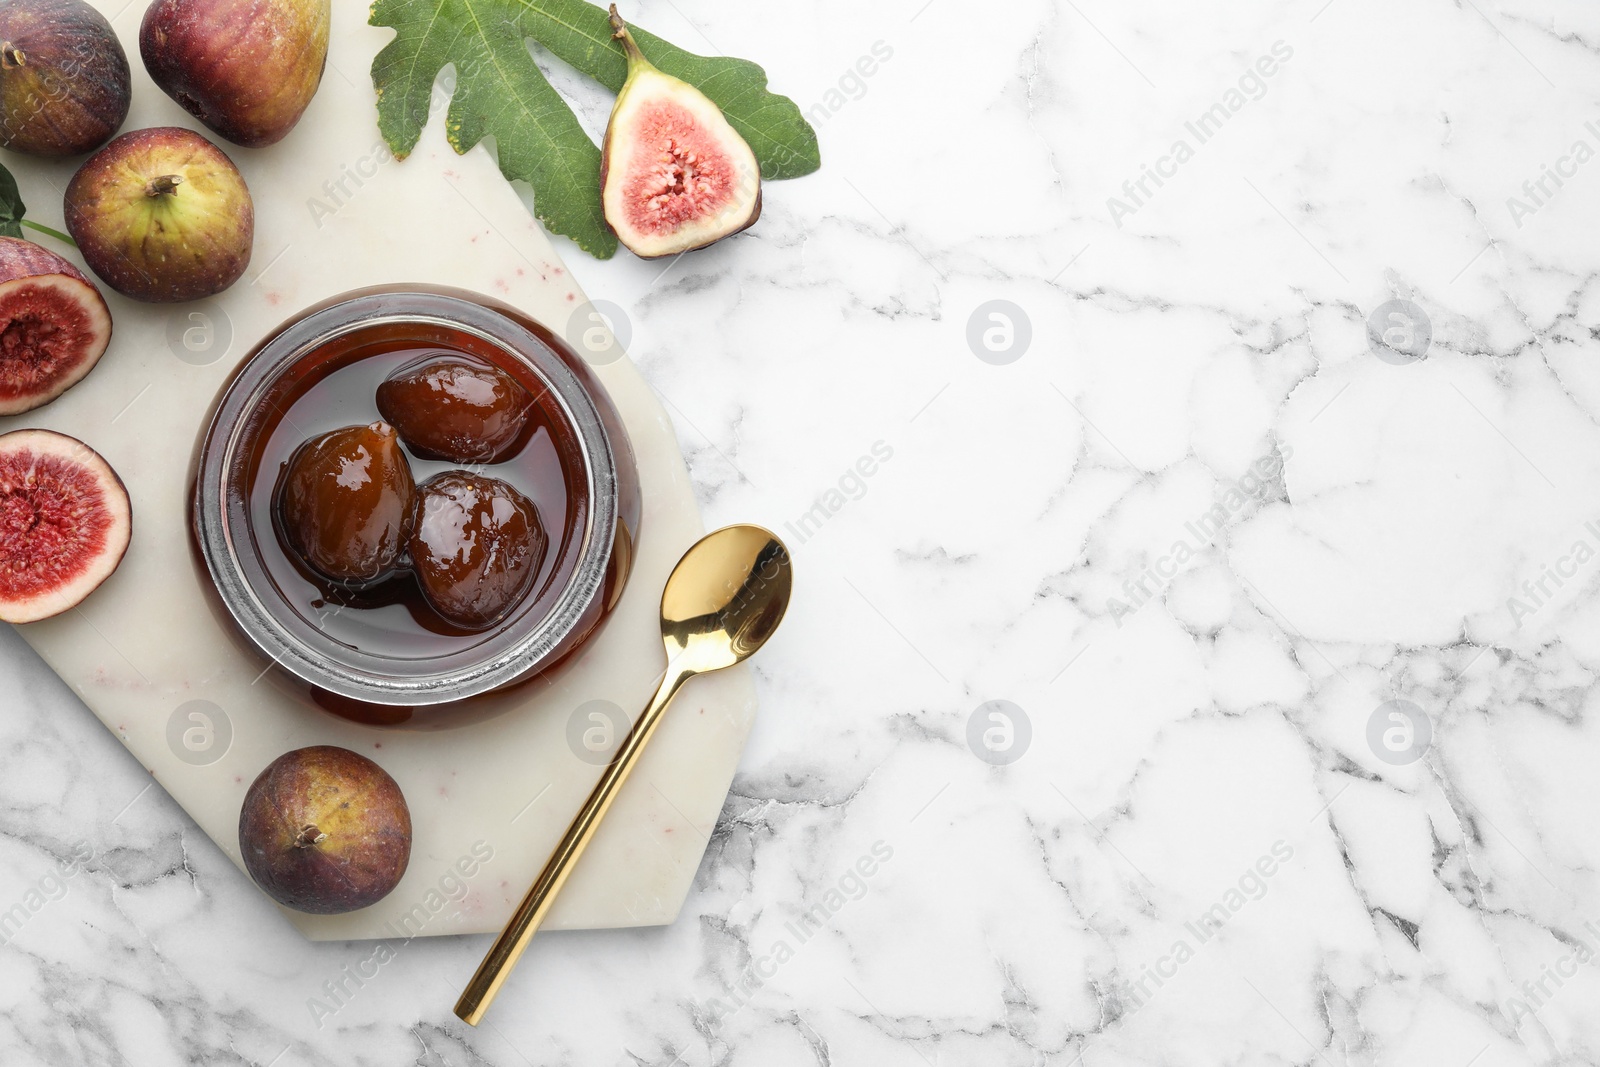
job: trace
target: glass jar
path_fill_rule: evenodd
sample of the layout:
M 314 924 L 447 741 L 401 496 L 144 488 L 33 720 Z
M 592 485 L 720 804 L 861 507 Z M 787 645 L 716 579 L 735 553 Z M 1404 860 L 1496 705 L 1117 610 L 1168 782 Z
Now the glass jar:
M 193 466 L 191 532 L 205 587 L 224 623 L 280 686 L 338 715 L 374 724 L 451 725 L 491 715 L 516 703 L 508 694 L 584 646 L 620 597 L 634 558 L 641 508 L 637 466 L 621 419 L 593 370 L 551 331 L 508 305 L 472 292 L 417 285 L 364 289 L 312 306 L 265 337 L 223 386 L 199 440 Z M 425 353 L 475 356 L 512 376 L 534 397 L 533 429 L 516 457 L 475 471 L 510 481 L 538 507 L 549 541 L 539 575 L 527 595 L 505 620 L 483 631 L 469 632 L 452 627 L 428 609 L 409 574 L 362 593 L 330 590 L 288 552 L 274 524 L 276 485 L 291 454 L 305 439 L 334 429 L 377 421 L 376 386 L 393 370 Z M 432 463 L 409 455 L 418 482 L 455 464 Z

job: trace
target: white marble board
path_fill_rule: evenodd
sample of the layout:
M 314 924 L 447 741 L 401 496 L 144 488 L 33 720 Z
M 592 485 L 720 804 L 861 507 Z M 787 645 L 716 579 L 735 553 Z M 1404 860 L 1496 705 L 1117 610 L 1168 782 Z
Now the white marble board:
M 310 744 L 336 744 L 366 753 L 398 779 L 415 821 L 411 865 L 401 884 L 379 905 L 343 917 L 288 916 L 313 940 L 498 931 L 593 783 L 600 767 L 577 757 L 567 743 L 569 720 L 590 700 L 609 701 L 633 717 L 645 703 L 664 662 L 656 621 L 660 589 L 681 552 L 704 531 L 670 421 L 651 390 L 625 356 L 597 369 L 626 422 L 639 462 L 645 505 L 637 564 L 622 601 L 598 638 L 574 661 L 528 693 L 524 707 L 481 724 L 447 731 L 384 730 L 353 725 L 293 701 L 258 679 L 263 667 L 224 636 L 207 606 L 187 544 L 187 468 L 203 415 L 228 373 L 266 331 L 307 305 L 361 285 L 424 281 L 473 289 L 512 303 L 563 334 L 587 299 L 483 147 L 459 157 L 446 144 L 438 108 L 416 151 L 402 163 L 392 159 L 379 136 L 369 66 L 390 31 L 365 26 L 362 5 L 335 4 L 332 52 L 321 90 L 297 128 L 277 146 L 253 151 L 224 146 L 246 176 L 257 210 L 254 257 L 242 281 L 213 301 L 171 307 L 139 304 L 105 289 L 115 320 L 111 348 L 91 376 L 53 405 L 0 423 L 0 431 L 41 426 L 80 437 L 103 454 L 126 480 L 133 499 L 136 532 L 124 566 L 79 611 L 20 629 L 24 637 L 236 864 L 238 810 L 247 785 L 276 755 Z M 681 906 L 722 803 L 755 710 L 753 686 L 743 668 L 695 681 L 683 692 L 549 919 L 549 928 L 616 927 L 670 923 Z M 154 125 L 198 126 L 150 82 L 137 58 L 136 18 L 116 21 L 134 68 L 134 104 L 125 131 Z M 59 226 L 62 193 L 74 167 L 6 155 L 34 219 Z M 181 739 L 197 707 L 219 726 L 196 758 Z

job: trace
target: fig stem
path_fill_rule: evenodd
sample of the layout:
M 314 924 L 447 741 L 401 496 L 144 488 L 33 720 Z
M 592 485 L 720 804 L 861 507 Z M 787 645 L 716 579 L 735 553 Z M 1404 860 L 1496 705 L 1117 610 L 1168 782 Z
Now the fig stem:
M 328 835 L 320 830 L 315 824 L 308 824 L 301 829 L 295 839 L 294 844 L 296 848 L 307 848 L 326 840 Z
M 164 195 L 172 195 L 183 181 L 182 176 L 175 174 L 168 174 L 153 178 L 146 184 L 145 193 L 147 197 L 154 197 Z
M 76 248 L 76 243 L 68 234 L 23 218 L 20 222 L 22 226 L 30 228 L 38 232 L 46 234 Z
M 14 46 L 12 42 L 6 41 L 0 44 L 0 67 L 7 69 L 24 66 L 26 62 L 25 53 Z
M 621 41 L 625 53 L 627 57 L 630 73 L 639 65 L 648 67 L 652 66 L 639 48 L 632 36 L 627 24 L 621 17 L 615 4 L 611 4 L 609 10 L 610 23 L 613 29 L 613 38 Z

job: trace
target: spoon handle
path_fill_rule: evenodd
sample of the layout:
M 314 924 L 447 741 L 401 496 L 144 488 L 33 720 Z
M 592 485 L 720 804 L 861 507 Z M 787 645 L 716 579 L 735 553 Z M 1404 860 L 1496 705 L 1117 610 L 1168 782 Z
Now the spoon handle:
M 476 1027 L 535 934 L 650 739 L 668 704 L 691 674 L 668 665 L 668 671 L 646 709 L 640 715 L 540 873 L 483 960 L 455 1006 L 455 1015 Z

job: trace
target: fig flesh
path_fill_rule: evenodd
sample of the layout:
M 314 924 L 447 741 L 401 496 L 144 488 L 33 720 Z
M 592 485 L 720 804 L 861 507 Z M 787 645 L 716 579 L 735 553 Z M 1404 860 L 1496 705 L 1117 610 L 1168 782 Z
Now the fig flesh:
M 98 362 L 109 344 L 112 326 L 109 310 L 97 287 L 67 261 L 40 246 L 18 238 L 0 237 L 0 416 L 19 414 L 49 403 L 85 377 Z
M 604 215 L 621 243 L 642 258 L 656 258 L 702 247 L 749 227 L 758 219 L 761 207 L 760 170 L 753 152 L 715 104 L 696 88 L 655 68 L 644 56 L 613 4 L 610 10 L 614 36 L 621 41 L 628 60 L 628 77 L 616 100 L 603 142 L 601 178 Z
M 411 527 L 416 495 L 413 477 L 393 427 L 379 421 L 367 426 L 347 427 L 312 438 L 299 447 L 286 466 L 278 486 L 277 517 L 286 543 L 306 564 L 331 581 L 358 589 L 388 579 L 400 566 Z
M 64 201 L 67 227 L 93 272 L 119 292 L 142 301 L 173 302 L 194 300 L 220 293 L 240 278 L 249 262 L 253 240 L 254 204 L 240 172 L 222 151 L 199 134 L 178 127 L 157 127 L 121 135 L 86 161 L 70 181 Z
M 0 622 L 25 623 L 52 617 L 77 606 L 118 568 L 130 543 L 132 526 L 130 501 L 124 485 L 106 461 L 86 445 L 70 437 L 44 430 L 20 430 L 0 436 Z
M 431 479 L 419 488 L 418 514 L 409 547 L 413 568 L 425 600 L 441 617 L 469 630 L 483 630 L 501 621 L 524 599 L 539 571 L 548 540 L 534 504 L 502 480 L 452 470 Z
M 247 790 L 239 819 L 239 844 L 246 871 L 267 894 L 285 907 L 312 914 L 337 914 L 365 908 L 384 898 L 399 882 L 409 863 L 412 832 L 409 810 L 398 784 L 378 764 L 352 751 L 334 746 L 314 746 L 285 753 L 264 769 Z
M 0 6 L 0 146 L 23 153 L 47 157 L 70 156 L 92 151 L 108 141 L 127 117 L 132 97 L 128 59 L 106 17 L 83 0 L 11 0 Z
M 280 141 L 297 123 L 319 87 L 327 60 L 331 15 L 331 0 L 155 0 L 147 10 L 140 28 L 140 53 L 155 84 L 218 135 L 244 147 L 260 147 Z
M 420 457 L 459 463 L 498 463 L 509 457 L 526 427 L 534 404 L 526 389 L 499 368 L 469 357 L 448 352 L 423 358 L 397 370 L 377 389 L 377 406 L 384 419 L 393 424 L 406 444 Z

